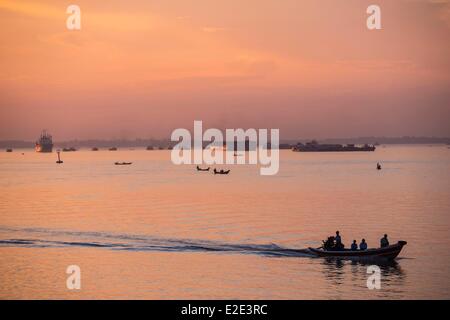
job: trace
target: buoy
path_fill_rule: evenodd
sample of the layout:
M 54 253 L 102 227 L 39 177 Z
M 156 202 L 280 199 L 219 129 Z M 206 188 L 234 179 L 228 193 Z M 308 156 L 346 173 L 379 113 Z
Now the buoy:
M 58 164 L 62 164 L 63 162 L 60 158 L 60 151 L 59 150 L 57 151 L 58 159 L 56 162 Z

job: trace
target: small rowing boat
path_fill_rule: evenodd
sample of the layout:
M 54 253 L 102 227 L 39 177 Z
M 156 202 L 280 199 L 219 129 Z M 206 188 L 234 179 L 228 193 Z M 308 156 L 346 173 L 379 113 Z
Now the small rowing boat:
M 378 259 L 393 260 L 398 256 L 404 245 L 408 243 L 405 241 L 398 241 L 398 243 L 396 244 L 381 248 L 376 248 L 365 250 L 354 250 L 346 249 L 337 251 L 333 250 L 328 250 L 312 248 L 308 249 L 314 254 L 321 257 L 331 257 L 347 259 Z
M 131 162 L 115 162 L 115 165 L 130 165 L 133 163 Z
M 225 175 L 229 174 L 230 170 L 226 170 L 226 171 L 222 169 L 218 171 L 219 170 L 214 169 L 214 174 L 220 174 Z

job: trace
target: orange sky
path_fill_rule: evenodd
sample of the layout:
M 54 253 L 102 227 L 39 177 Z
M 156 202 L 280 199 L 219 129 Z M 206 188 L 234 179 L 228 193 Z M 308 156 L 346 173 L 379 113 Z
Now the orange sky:
M 193 128 L 193 120 L 204 120 L 204 127 L 233 128 L 239 127 L 280 128 L 281 138 L 314 138 L 376 135 L 385 136 L 420 135 L 450 136 L 450 0 L 244 0 L 153 0 L 111 0 L 107 1 L 75 0 L 68 2 L 57 0 L 0 0 L 0 139 L 35 139 L 44 127 L 54 134 L 55 140 L 97 138 L 169 138 L 172 130 L 179 127 Z M 369 31 L 366 27 L 366 6 L 376 3 L 381 6 L 383 30 Z M 79 32 L 66 30 L 66 9 L 69 4 L 78 4 L 82 11 L 82 28 Z

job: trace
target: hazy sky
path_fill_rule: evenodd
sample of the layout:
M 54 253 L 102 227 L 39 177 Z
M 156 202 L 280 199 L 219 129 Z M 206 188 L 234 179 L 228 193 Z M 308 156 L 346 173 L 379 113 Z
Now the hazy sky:
M 49 129 L 55 140 L 97 138 L 168 138 L 173 129 L 183 127 L 192 129 L 194 120 L 204 120 L 204 127 L 231 128 L 280 128 L 281 138 L 314 138 L 376 135 L 381 136 L 423 135 L 450 136 L 450 0 L 256 0 L 70 0 L 0 0 L 0 139 L 35 139 L 43 128 Z M 66 30 L 66 9 L 69 4 L 79 4 L 82 14 L 80 31 Z M 382 30 L 367 30 L 367 6 L 377 3 L 381 8 Z

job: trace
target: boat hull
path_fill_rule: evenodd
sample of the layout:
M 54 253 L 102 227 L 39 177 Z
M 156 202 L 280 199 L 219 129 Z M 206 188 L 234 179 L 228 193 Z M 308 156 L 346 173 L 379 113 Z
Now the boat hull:
M 294 148 L 293 151 L 296 152 L 371 152 L 375 151 L 375 148 L 370 147 L 370 148 L 351 149 L 333 149 L 315 150 L 311 150 L 299 148 Z
M 326 147 L 316 147 L 312 148 L 307 146 L 298 146 L 293 148 L 294 153 L 295 152 L 372 152 L 376 150 L 376 147 L 372 146 L 362 147 L 348 147 L 344 146 L 330 147 L 324 146 Z
M 115 165 L 130 165 L 133 163 L 131 162 L 125 162 L 119 163 L 121 162 L 115 162 Z
M 36 152 L 47 153 L 51 153 L 53 148 L 53 144 L 48 144 L 44 145 L 40 144 L 37 143 L 35 146 L 35 150 Z
M 321 257 L 331 257 L 345 259 L 375 259 L 394 260 L 398 256 L 402 249 L 407 243 L 406 241 L 400 241 L 396 244 L 392 245 L 382 248 L 371 249 L 365 250 L 356 250 L 358 251 L 347 250 L 337 251 L 309 248 L 310 251 L 314 254 Z
M 371 152 L 375 151 L 376 147 L 375 146 L 366 144 L 362 146 L 357 146 L 353 144 L 341 145 L 343 144 L 321 144 L 314 140 L 305 144 L 301 143 L 297 144 L 292 150 L 296 152 L 367 152 L 367 151 Z

